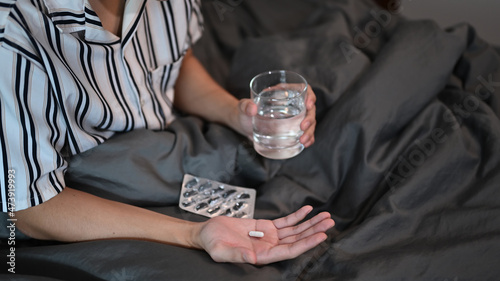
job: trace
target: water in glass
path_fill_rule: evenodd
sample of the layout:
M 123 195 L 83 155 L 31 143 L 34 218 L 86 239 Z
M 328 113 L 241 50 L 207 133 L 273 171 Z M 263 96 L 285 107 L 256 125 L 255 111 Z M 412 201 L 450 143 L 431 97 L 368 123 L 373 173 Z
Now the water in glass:
M 276 89 L 278 90 L 266 90 L 260 93 L 255 101 L 258 106 L 258 114 L 253 118 L 254 140 L 254 147 L 258 153 L 268 158 L 275 159 L 285 159 L 295 156 L 303 150 L 303 145 L 298 141 L 303 132 L 300 128 L 300 124 L 304 118 L 306 113 L 305 107 L 303 101 L 300 97 L 300 93 L 296 91 L 290 90 Z M 287 100 L 283 97 L 298 97 L 298 98 Z

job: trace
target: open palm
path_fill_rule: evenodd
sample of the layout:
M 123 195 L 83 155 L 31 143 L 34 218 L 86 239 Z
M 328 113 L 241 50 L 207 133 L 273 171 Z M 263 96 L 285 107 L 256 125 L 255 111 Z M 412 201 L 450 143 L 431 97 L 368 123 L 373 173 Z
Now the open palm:
M 285 217 L 274 220 L 261 220 L 232 218 L 223 216 L 210 219 L 202 227 L 200 233 L 200 244 L 210 255 L 216 262 L 244 262 L 254 264 L 265 264 L 293 258 L 316 246 L 326 239 L 325 231 L 332 227 L 334 223 L 329 213 L 325 212 L 321 213 L 310 219 L 302 223 L 297 225 L 313 208 L 309 206 L 305 206 L 299 210 Z M 260 231 L 264 233 L 264 238 L 249 237 L 249 231 Z

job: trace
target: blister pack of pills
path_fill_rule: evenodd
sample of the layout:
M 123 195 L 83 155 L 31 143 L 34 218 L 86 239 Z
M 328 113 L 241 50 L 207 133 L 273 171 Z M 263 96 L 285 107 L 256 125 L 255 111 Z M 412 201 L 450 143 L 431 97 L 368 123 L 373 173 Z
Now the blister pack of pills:
M 255 189 L 246 188 L 234 186 L 208 179 L 185 174 L 183 180 L 179 203 L 180 208 L 190 212 L 208 217 L 213 217 L 222 215 L 240 218 L 253 218 L 255 205 L 256 191 Z

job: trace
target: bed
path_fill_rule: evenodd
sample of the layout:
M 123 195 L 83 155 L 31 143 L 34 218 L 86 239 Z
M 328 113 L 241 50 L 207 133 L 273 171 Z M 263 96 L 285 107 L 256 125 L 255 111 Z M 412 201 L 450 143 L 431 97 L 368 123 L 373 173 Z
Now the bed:
M 410 21 L 400 15 L 401 7 L 390 1 L 383 8 L 372 1 L 322 0 L 243 0 L 233 1 L 202 1 L 205 24 L 204 36 L 193 49 L 196 55 L 216 80 L 238 97 L 249 97 L 248 83 L 255 74 L 272 69 L 288 69 L 303 74 L 318 97 L 316 143 L 298 156 L 285 161 L 268 160 L 257 156 L 248 140 L 217 124 L 207 123 L 195 117 L 181 114 L 165 132 L 139 131 L 118 135 L 106 143 L 71 159 L 67 175 L 69 186 L 107 198 L 140 206 L 187 220 L 200 221 L 206 218 L 184 212 L 177 207 L 182 178 L 185 173 L 257 189 L 255 217 L 271 219 L 288 214 L 306 203 L 315 206 L 314 214 L 325 210 L 332 213 L 336 225 L 325 242 L 297 258 L 264 266 L 216 263 L 205 252 L 144 241 L 120 240 L 65 243 L 27 239 L 16 232 L 15 274 L 8 273 L 5 261 L 0 276 L 2 280 L 375 280 L 498 280 L 500 253 L 500 51 L 477 36 L 472 26 L 462 22 L 443 31 L 432 21 Z M 2 239 L 2 258 L 9 254 L 6 239 Z M 3 226 L 3 237 L 9 234 Z

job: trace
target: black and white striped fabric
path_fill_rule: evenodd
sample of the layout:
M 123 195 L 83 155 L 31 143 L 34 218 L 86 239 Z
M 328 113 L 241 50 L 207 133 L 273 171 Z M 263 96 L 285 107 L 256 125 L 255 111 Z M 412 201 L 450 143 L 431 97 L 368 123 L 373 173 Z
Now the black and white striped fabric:
M 80 153 L 96 146 L 116 133 L 142 128 L 157 130 L 164 129 L 172 120 L 173 86 L 178 75 L 183 56 L 193 42 L 201 36 L 202 20 L 198 0 L 126 0 L 121 39 L 103 29 L 98 17 L 86 0 L 0 0 L 0 114 L 1 118 L 0 175 L 2 212 L 7 212 L 9 193 L 9 172 L 16 182 L 10 185 L 10 191 L 15 190 L 15 209 L 20 210 L 42 203 L 59 193 L 64 187 L 64 173 L 67 167 L 63 157 Z

